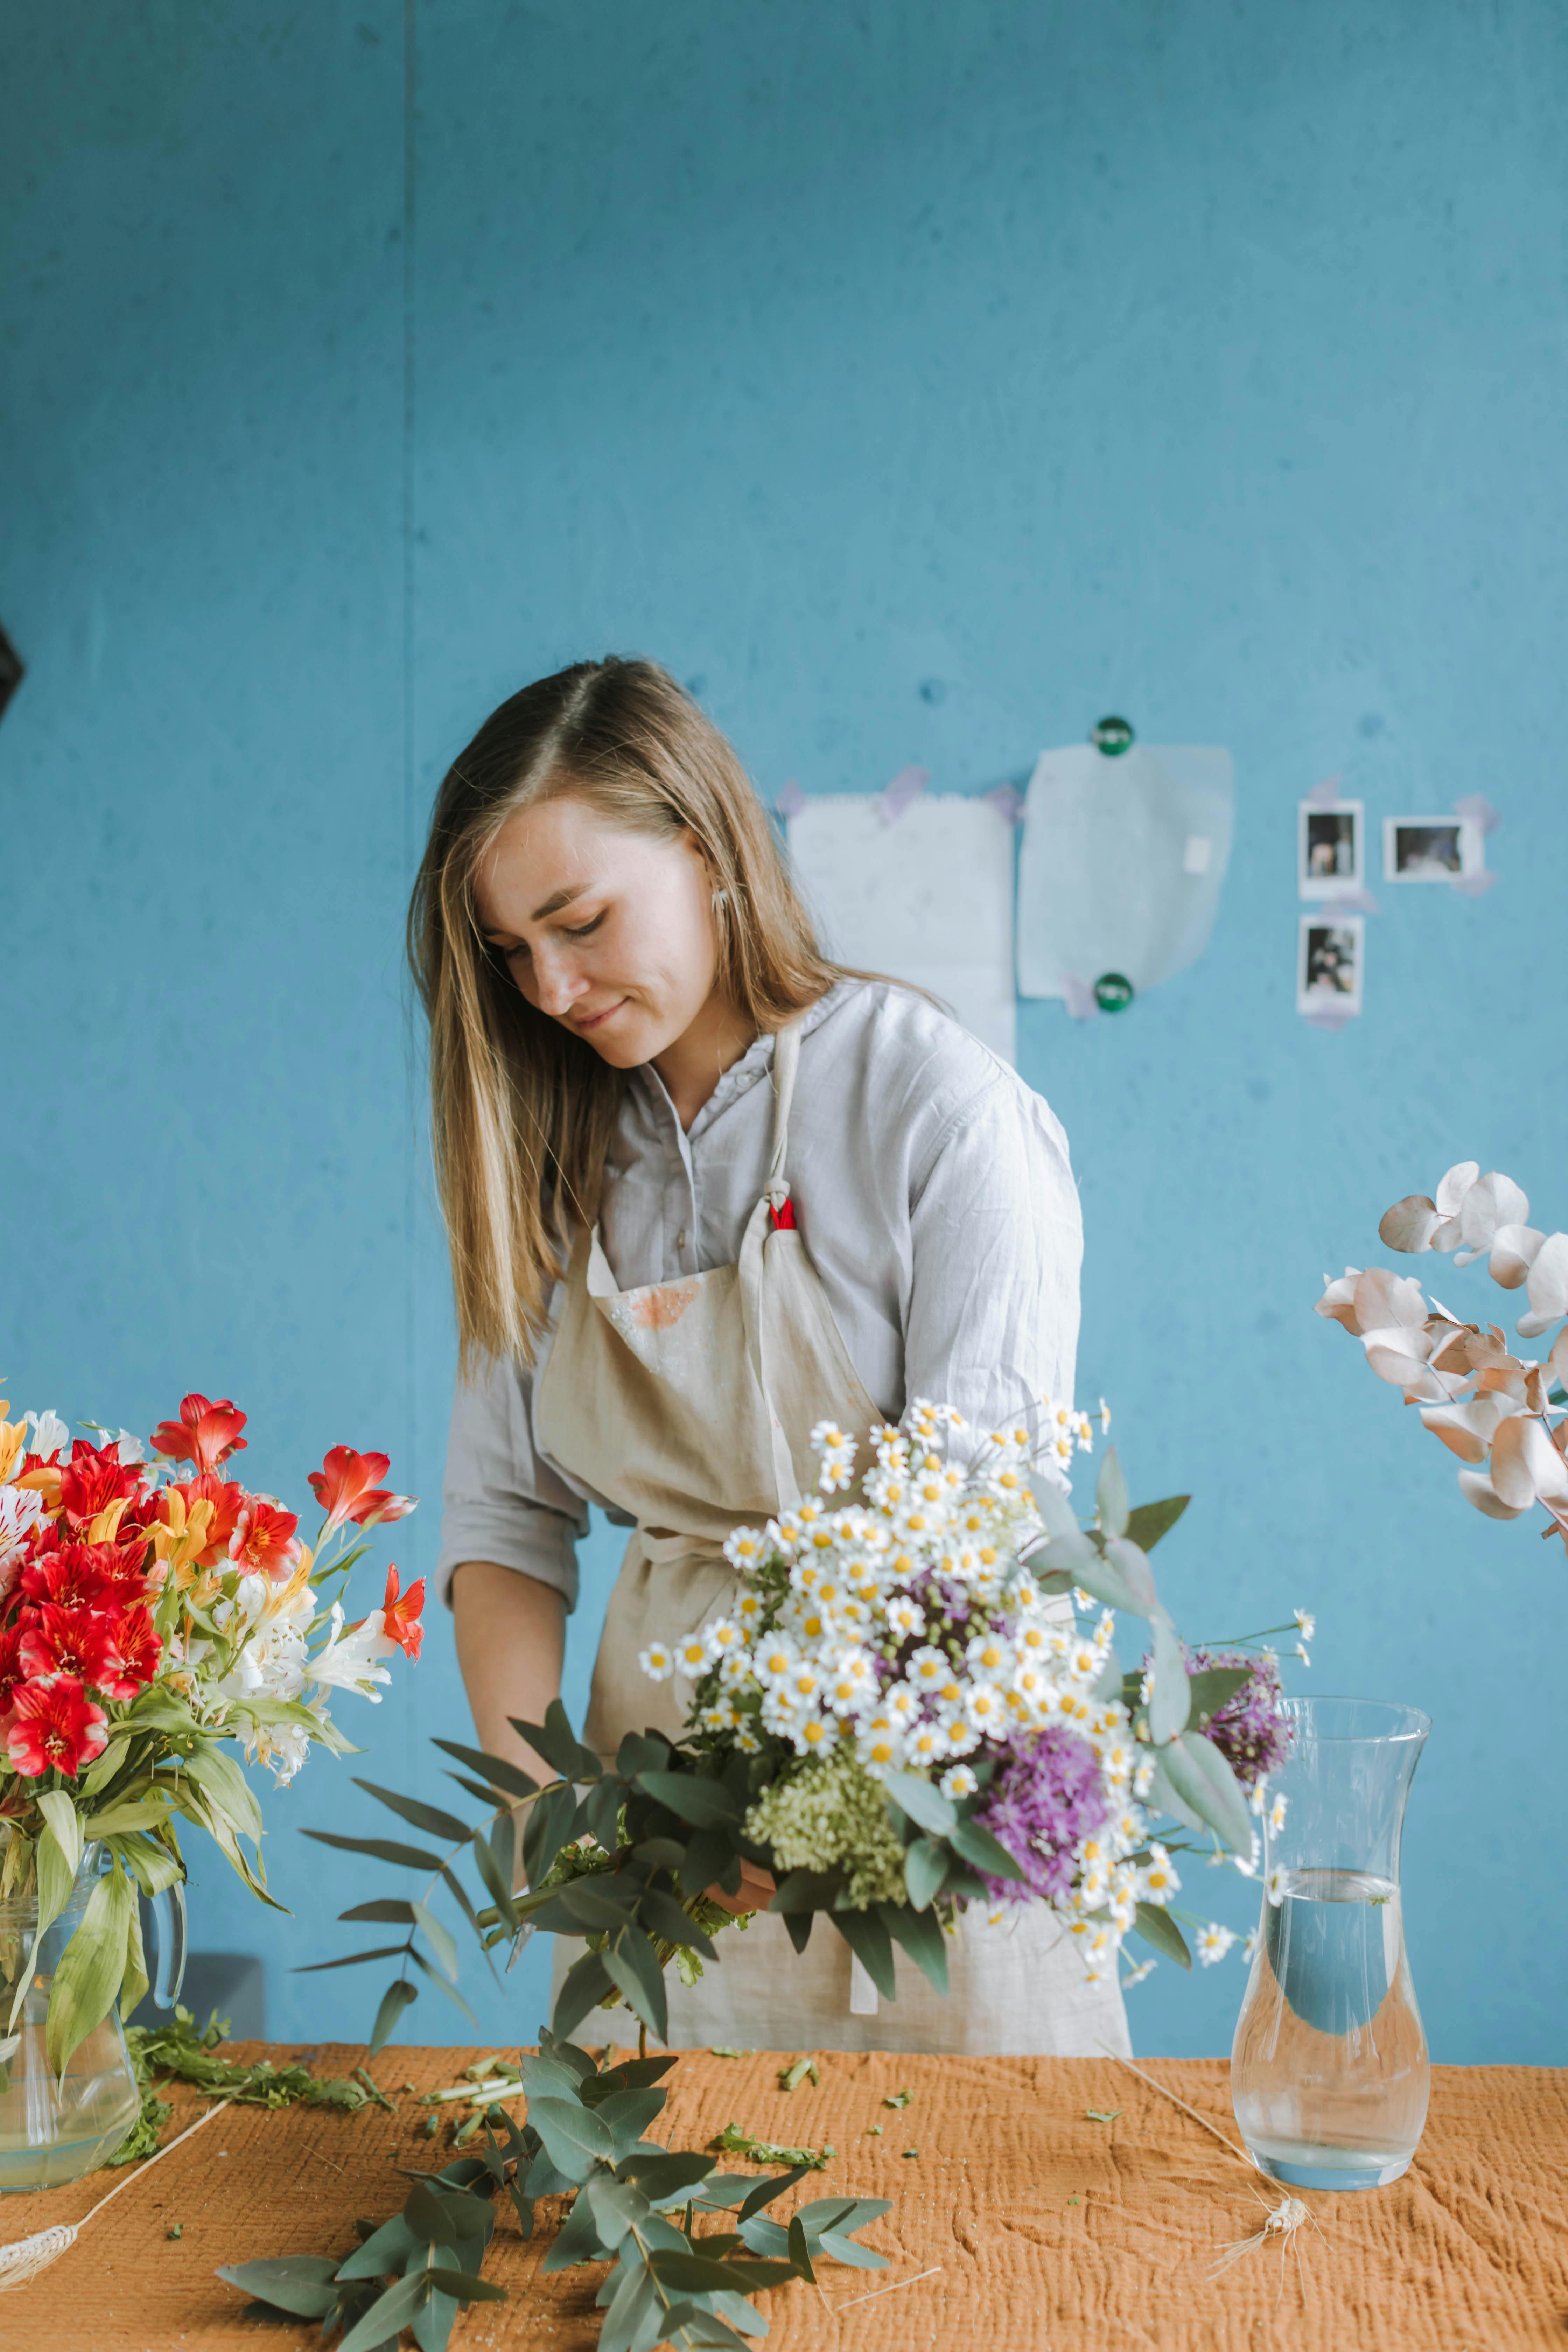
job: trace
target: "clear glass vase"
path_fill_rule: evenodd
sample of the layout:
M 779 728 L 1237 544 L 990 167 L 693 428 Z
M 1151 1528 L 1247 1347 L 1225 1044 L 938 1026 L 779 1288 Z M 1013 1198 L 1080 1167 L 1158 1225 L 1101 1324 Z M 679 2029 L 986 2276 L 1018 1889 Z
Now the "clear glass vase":
M 1422 2135 L 1427 2108 L 1431 2066 L 1405 1954 L 1400 1893 L 1400 1843 L 1406 1799 L 1431 1723 L 1415 1708 L 1365 1699 L 1315 1697 L 1287 1701 L 1296 1733 L 1290 1756 L 1269 1787 L 1288 1801 L 1282 1828 L 1267 1835 L 1259 1937 L 1232 2049 L 1232 2104 L 1245 2143 L 1265 2174 L 1293 2186 L 1341 2190 L 1383 2186 L 1405 2173 Z
M 46 2055 L 46 2017 L 54 1973 L 72 1936 L 80 1929 L 86 1906 L 107 1861 L 101 1845 L 88 1846 L 67 1906 L 39 1941 L 37 1894 L 0 1903 L 0 2193 L 52 2188 L 77 2179 L 110 2157 L 140 2116 L 140 2098 L 117 2009 L 87 2036 L 69 2060 L 62 2078 L 55 2075 Z M 157 1996 L 165 2007 L 172 2003 L 184 1963 L 184 1908 L 178 1885 L 160 1899 L 159 1973 L 165 1985 Z M 19 2014 L 11 2021 L 16 1988 L 26 1974 L 37 1945 L 37 1964 Z

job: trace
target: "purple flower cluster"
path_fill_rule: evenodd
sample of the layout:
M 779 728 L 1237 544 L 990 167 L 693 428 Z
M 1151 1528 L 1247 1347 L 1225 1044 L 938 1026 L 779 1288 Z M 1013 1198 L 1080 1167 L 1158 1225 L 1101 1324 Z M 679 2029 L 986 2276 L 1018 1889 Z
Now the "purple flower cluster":
M 1283 1763 L 1291 1746 L 1291 1725 L 1283 1709 L 1283 1694 L 1277 1662 L 1245 1652 L 1199 1649 L 1187 1655 L 1190 1675 L 1210 1669 L 1247 1669 L 1248 1678 L 1206 1724 L 1207 1736 L 1225 1758 L 1239 1783 L 1249 1790 Z
M 1079 1733 L 1053 1723 L 1027 1741 L 998 1772 L 974 1818 L 1002 1843 L 1027 1875 L 1027 1889 L 1016 1881 L 985 1878 L 993 1900 L 1021 1900 L 1028 1892 L 1049 1900 L 1067 1896 L 1073 1882 L 1075 1853 L 1081 1840 L 1104 1827 L 1110 1811 L 1095 1751 Z

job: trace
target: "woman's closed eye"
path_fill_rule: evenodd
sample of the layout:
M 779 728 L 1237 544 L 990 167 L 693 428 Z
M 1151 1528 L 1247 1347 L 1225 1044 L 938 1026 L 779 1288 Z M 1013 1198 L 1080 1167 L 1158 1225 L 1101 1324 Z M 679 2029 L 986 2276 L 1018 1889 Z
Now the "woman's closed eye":
M 584 924 L 578 927 L 563 927 L 563 936 L 574 940 L 584 940 L 591 936 L 600 929 L 605 920 L 607 910 L 602 911 Z

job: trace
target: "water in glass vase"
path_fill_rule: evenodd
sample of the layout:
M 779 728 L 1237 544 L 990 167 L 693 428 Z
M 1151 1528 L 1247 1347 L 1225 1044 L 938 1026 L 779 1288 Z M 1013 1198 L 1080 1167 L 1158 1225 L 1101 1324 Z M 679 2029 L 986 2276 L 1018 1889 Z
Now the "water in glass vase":
M 1339 2190 L 1384 2185 L 1403 2175 L 1420 2139 L 1426 2114 L 1429 2079 L 1427 2051 L 1405 1958 L 1399 1887 L 1393 1879 L 1351 1869 L 1303 1868 L 1283 1872 L 1281 1899 L 1264 1903 L 1260 1939 L 1237 2032 L 1233 2061 L 1233 2095 L 1238 2123 L 1250 2150 L 1265 2172 L 1290 2185 Z
M 140 2112 L 140 2095 L 129 2068 L 118 2021 L 110 2020 L 91 2032 L 75 2053 L 61 2082 L 53 2078 L 45 2055 L 45 2020 L 49 1985 L 35 1983 L 26 1999 L 25 2016 L 0 2067 L 0 2192 L 45 2189 L 70 2182 L 107 2160 L 135 2123 Z

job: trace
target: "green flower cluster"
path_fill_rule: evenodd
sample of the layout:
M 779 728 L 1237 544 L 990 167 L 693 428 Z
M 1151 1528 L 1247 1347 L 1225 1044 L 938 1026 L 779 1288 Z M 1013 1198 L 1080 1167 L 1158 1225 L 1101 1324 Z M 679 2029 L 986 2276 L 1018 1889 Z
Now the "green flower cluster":
M 847 1907 L 863 1910 L 878 1901 L 905 1902 L 905 1851 L 892 1830 L 883 1788 L 865 1769 L 847 1743 L 842 1743 L 826 1757 L 810 1759 L 796 1776 L 777 1780 L 748 1812 L 743 1833 L 752 1843 L 771 1848 L 781 1872 L 800 1868 L 821 1873 L 839 1864 L 848 1870 Z

